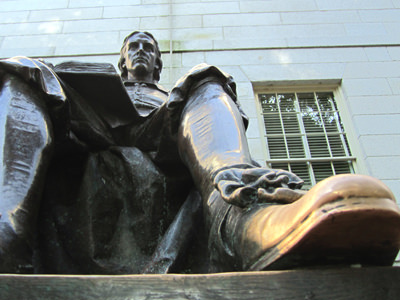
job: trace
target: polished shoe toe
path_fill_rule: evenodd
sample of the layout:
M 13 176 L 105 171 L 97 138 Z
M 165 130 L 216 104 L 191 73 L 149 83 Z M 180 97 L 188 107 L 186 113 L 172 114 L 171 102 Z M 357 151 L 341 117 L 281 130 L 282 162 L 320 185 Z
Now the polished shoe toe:
M 325 264 L 352 264 L 391 265 L 400 247 L 400 212 L 392 192 L 380 181 L 371 177 L 362 175 L 338 175 L 320 182 L 294 203 L 282 205 L 261 205 L 253 207 L 244 214 L 238 227 L 240 231 L 240 238 L 238 251 L 243 258 L 243 269 L 250 270 L 283 269 Z

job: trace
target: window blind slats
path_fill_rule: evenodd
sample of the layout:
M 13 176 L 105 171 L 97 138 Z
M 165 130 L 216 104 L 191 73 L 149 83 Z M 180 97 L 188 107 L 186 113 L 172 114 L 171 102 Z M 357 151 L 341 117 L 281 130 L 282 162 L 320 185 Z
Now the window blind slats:
M 281 125 L 279 114 L 264 114 L 264 123 L 267 135 L 268 134 L 283 134 L 282 123 Z
M 278 111 L 277 106 L 277 101 L 275 95 L 276 94 L 262 94 L 264 95 L 260 95 L 260 99 L 263 113 L 273 112 L 277 112 Z
M 344 160 L 351 155 L 345 132 L 341 121 L 339 112 L 332 92 L 303 92 L 299 93 L 279 93 L 259 94 L 267 139 L 267 146 L 270 162 L 272 168 L 289 170 L 302 178 L 306 185 L 311 185 L 321 180 L 333 175 L 353 172 L 351 159 Z M 307 162 L 274 163 L 273 159 L 298 159 L 303 157 Z M 311 161 L 316 158 L 325 160 L 323 161 Z M 336 158 L 334 161 L 329 159 Z
M 287 137 L 287 142 L 290 158 L 301 158 L 305 157 L 305 153 L 302 141 L 302 138 L 299 136 L 297 136 L 292 137 Z
M 282 113 L 282 121 L 284 125 L 284 129 L 286 134 L 290 134 L 294 133 L 301 134 L 300 129 L 298 121 L 298 118 L 296 113 Z
M 286 150 L 286 147 L 285 142 L 283 137 L 270 137 L 272 138 L 268 138 L 268 146 L 271 159 L 288 158 Z
M 293 94 L 278 94 L 277 96 L 278 100 L 278 104 L 280 108 L 281 113 L 296 112 L 295 103 L 295 95 Z
M 271 168 L 274 169 L 278 169 L 289 170 L 290 167 L 288 163 L 271 163 Z
M 329 144 L 333 156 L 336 157 L 346 156 L 347 155 L 345 151 L 345 144 L 343 144 L 343 139 L 342 141 L 341 135 L 330 135 L 329 137 L 328 135 Z
M 305 129 L 306 133 L 324 133 L 323 128 L 322 121 L 320 115 L 318 111 L 311 111 L 310 109 L 310 111 L 302 113 L 302 119 Z
M 331 164 L 331 162 L 315 162 L 311 164 L 313 165 L 312 166 L 316 182 L 318 182 L 324 179 L 333 175 L 334 173 Z
M 297 175 L 304 180 L 304 185 L 308 185 L 309 186 L 312 184 L 309 169 L 309 167 L 307 163 L 291 163 L 290 166 L 291 168 L 291 172 L 295 173 Z
M 314 111 L 318 111 L 318 107 L 315 100 L 314 95 L 314 93 L 297 93 L 297 96 L 302 113 L 303 112 Z
M 323 117 L 322 117 L 326 131 L 329 132 L 340 132 L 338 126 L 338 122 L 339 120 L 337 112 L 322 112 Z
M 335 103 L 333 99 L 333 93 L 329 92 L 317 92 L 316 95 L 316 101 L 317 101 L 321 111 L 328 111 L 337 110 L 336 107 Z
M 333 164 L 335 171 L 336 174 L 341 174 L 352 173 L 354 172 L 352 167 L 352 163 L 348 161 L 335 161 L 337 162 L 333 162 Z
M 329 157 L 331 156 L 329 150 L 326 140 L 326 139 L 324 135 L 319 135 L 321 136 L 307 136 L 307 139 L 309 147 L 311 153 L 311 157 Z

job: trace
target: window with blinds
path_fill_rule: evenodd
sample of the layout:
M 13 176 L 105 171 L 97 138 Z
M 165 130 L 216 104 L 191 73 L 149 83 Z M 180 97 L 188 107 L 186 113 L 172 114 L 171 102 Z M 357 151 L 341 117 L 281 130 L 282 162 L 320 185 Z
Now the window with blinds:
M 262 93 L 258 94 L 265 128 L 266 146 L 268 157 L 266 163 L 270 168 L 288 170 L 300 176 L 305 182 L 306 188 L 332 175 L 347 173 L 353 173 L 353 163 L 355 159 L 351 154 L 338 109 L 332 92 L 313 92 L 271 93 Z

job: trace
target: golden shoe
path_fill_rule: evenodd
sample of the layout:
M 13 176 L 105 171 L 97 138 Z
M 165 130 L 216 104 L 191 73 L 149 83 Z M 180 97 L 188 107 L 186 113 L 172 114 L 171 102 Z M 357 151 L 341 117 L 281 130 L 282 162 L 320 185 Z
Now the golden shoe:
M 262 204 L 255 206 L 242 215 L 236 227 L 238 238 L 235 242 L 237 255 L 242 258 L 242 269 L 249 270 L 282 269 L 303 266 L 338 263 L 355 264 L 392 265 L 400 246 L 400 212 L 392 192 L 380 181 L 371 177 L 362 175 L 337 175 L 320 182 L 298 200 L 290 204 L 278 205 L 270 205 Z

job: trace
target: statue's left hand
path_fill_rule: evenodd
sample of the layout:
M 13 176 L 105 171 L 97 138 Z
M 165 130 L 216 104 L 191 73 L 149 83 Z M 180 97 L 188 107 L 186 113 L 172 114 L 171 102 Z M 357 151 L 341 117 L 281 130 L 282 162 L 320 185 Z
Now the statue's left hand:
M 255 203 L 275 203 L 284 204 L 291 203 L 295 201 L 305 194 L 305 191 L 299 190 L 304 182 L 298 176 L 288 171 L 254 167 L 255 168 L 229 168 L 218 172 L 214 179 L 215 186 L 220 193 L 223 199 L 228 203 L 241 207 L 246 207 Z

